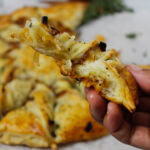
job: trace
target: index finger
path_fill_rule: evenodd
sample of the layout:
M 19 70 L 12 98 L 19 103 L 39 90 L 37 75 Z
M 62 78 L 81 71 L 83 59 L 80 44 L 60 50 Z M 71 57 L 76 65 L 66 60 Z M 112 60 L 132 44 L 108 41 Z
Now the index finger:
M 85 92 L 90 105 L 90 110 L 92 115 L 95 119 L 95 120 L 99 122 L 103 122 L 103 119 L 106 112 L 107 107 L 107 103 L 105 99 L 104 98 L 100 96 L 100 94 L 96 92 L 97 91 L 92 88 L 85 88 Z
M 143 91 L 149 94 L 150 94 L 150 70 L 149 69 L 145 70 L 147 69 L 143 69 L 135 65 L 129 65 L 127 66 L 130 72 L 132 73 L 140 87 Z

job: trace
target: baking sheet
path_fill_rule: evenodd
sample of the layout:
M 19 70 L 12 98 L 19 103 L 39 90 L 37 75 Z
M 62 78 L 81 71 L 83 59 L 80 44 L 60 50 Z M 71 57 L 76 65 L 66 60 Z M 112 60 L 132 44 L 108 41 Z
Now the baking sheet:
M 96 35 L 100 34 L 101 35 L 105 36 L 106 40 L 107 40 L 108 48 L 115 48 L 121 52 L 121 57 L 124 63 L 129 64 L 127 63 L 146 64 L 150 64 L 150 7 L 150 0 L 124 0 L 131 8 L 134 8 L 135 12 L 133 13 L 128 13 L 126 12 L 114 15 L 104 17 L 96 20 L 80 28 L 81 34 L 81 39 L 85 41 L 89 41 L 94 39 Z M 138 149 L 121 143 L 111 136 L 107 136 L 97 140 L 86 142 L 80 142 L 78 143 L 65 145 L 60 147 L 60 150 L 110 150 L 108 149 L 115 150 L 138 150 Z M 41 2 L 40 4 L 38 0 L 0 0 L 0 14 L 9 13 L 14 10 L 21 7 L 30 5 L 35 6 L 41 6 Z M 30 149 L 37 150 L 39 149 L 27 148 L 28 147 L 14 146 L 12 147 L 4 145 L 0 145 L 0 150 L 28 150 Z M 133 32 L 137 34 L 137 39 L 127 39 L 126 34 Z M 42 6 L 46 6 L 42 4 Z

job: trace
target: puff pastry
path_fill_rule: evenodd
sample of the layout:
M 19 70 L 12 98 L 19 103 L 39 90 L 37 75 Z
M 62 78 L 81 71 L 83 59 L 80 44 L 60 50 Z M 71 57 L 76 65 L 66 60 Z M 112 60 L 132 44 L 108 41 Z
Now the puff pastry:
M 33 97 L 33 100 L 28 101 L 25 106 L 22 107 L 10 112 L 1 120 L 0 125 L 0 133 L 1 137 L 0 138 L 0 142 L 7 144 L 21 144 L 34 147 L 50 147 L 52 143 L 54 143 L 53 137 L 52 137 L 51 133 L 51 129 L 52 129 L 48 122 L 50 121 L 48 120 L 53 120 L 53 116 L 52 109 L 53 102 L 52 98 L 51 91 L 48 89 L 43 85 L 37 85 L 36 89 L 31 93 L 31 97 Z
M 81 141 L 85 140 L 94 139 L 103 136 L 107 134 L 107 130 L 106 130 L 98 123 L 92 118 L 89 109 L 89 105 L 87 101 L 77 94 L 77 91 L 73 90 L 69 90 L 61 96 L 58 97 L 56 101 L 56 105 L 54 110 L 55 118 L 55 123 L 57 124 L 55 132 L 56 133 L 56 137 L 55 139 L 56 143 L 66 143 L 74 141 Z
M 60 32 L 47 24 L 36 19 L 32 18 L 29 22 L 28 20 L 25 27 L 17 36 L 20 40 L 20 41 L 24 42 L 32 47 L 37 51 L 46 55 L 51 56 L 56 59 L 61 69 L 62 74 L 69 76 L 80 81 L 84 82 L 87 87 L 93 87 L 99 92 L 107 99 L 111 101 L 115 102 L 119 104 L 123 104 L 130 112 L 134 111 L 138 102 L 137 90 L 137 86 L 134 78 L 128 71 L 124 65 L 123 65 L 118 57 L 116 50 L 111 50 L 105 51 L 106 46 L 105 43 L 98 43 L 97 41 L 93 41 L 89 43 L 86 43 L 75 40 L 75 36 L 72 36 L 65 32 Z
M 0 122 L 0 141 L 1 143 L 18 145 L 21 144 L 32 147 L 50 147 L 56 144 L 72 142 L 97 138 L 106 135 L 107 131 L 92 118 L 90 114 L 88 102 L 80 96 L 76 90 L 72 90 L 70 84 L 66 80 L 62 79 L 56 79 L 51 86 L 52 90 L 44 85 L 45 84 L 40 83 L 36 84 L 36 88 L 31 92 L 25 105 L 21 107 L 7 113 L 5 117 L 4 116 Z
M 16 39 L 10 38 L 10 35 L 13 31 L 18 32 L 24 25 L 27 19 L 31 17 L 41 18 L 41 16 L 49 16 L 49 21 L 62 32 L 66 31 L 70 34 L 74 34 L 74 31 L 80 23 L 87 4 L 80 2 L 75 3 L 66 3 L 57 5 L 47 8 L 43 8 L 27 7 L 20 9 L 9 15 L 4 16 L 0 16 L 0 143 L 15 145 L 23 145 L 31 147 L 52 147 L 56 148 L 56 144 L 66 143 L 94 139 L 106 135 L 107 131 L 98 123 L 94 120 L 90 114 L 88 102 L 81 96 L 71 79 L 62 77 L 60 70 L 54 59 L 44 55 L 40 55 L 39 60 L 39 66 L 35 65 L 33 58 L 36 57 L 35 52 L 32 48 L 21 43 Z M 58 8 L 62 10 L 58 12 Z
M 49 18 L 49 20 L 53 26 L 57 28 L 61 31 L 66 31 L 73 34 L 75 32 L 73 32 L 80 24 L 84 15 L 86 9 L 88 5 L 86 2 L 67 2 L 69 3 L 64 3 L 52 6 L 52 7 L 45 8 L 35 7 L 25 7 L 18 10 L 9 15 L 1 16 L 0 19 L 1 24 L 0 28 L 1 32 L 2 32 L 9 28 L 9 30 L 12 28 L 19 28 L 25 25 L 26 21 L 32 17 L 35 17 L 40 19 L 43 16 L 48 16 Z M 5 34 L 5 36 L 9 37 L 9 34 Z M 8 37 L 7 39 L 9 39 Z

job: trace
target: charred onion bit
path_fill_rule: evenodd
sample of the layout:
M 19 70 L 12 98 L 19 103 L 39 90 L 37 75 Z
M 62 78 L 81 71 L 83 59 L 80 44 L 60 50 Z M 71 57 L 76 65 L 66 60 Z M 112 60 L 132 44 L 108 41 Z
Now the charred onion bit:
M 107 47 L 106 43 L 102 42 L 101 43 L 100 41 L 99 46 L 102 51 L 106 51 L 106 47 Z
M 43 16 L 42 19 L 42 23 L 46 25 L 48 24 L 48 17 L 47 16 Z
M 92 128 L 92 123 L 90 122 L 88 122 L 86 128 L 85 126 L 85 131 L 88 132 L 90 132 Z
M 55 124 L 53 120 L 49 120 L 49 124 L 52 126 Z
M 53 27 L 49 27 L 51 28 L 50 34 L 52 34 L 54 36 L 60 33 L 58 30 Z

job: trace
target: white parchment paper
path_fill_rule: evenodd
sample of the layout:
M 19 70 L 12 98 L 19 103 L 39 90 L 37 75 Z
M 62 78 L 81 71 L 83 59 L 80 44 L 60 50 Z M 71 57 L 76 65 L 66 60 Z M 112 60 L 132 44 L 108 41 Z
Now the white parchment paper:
M 104 35 L 107 40 L 108 48 L 115 48 L 121 52 L 121 57 L 124 63 L 150 64 L 150 0 L 124 0 L 130 7 L 134 8 L 135 12 L 133 13 L 122 13 L 101 18 L 94 21 L 85 26 L 80 28 L 81 34 L 81 39 L 85 41 L 90 41 L 94 39 L 97 34 Z M 137 150 L 137 149 L 126 145 L 119 142 L 111 136 L 107 136 L 97 140 L 86 142 L 81 142 L 73 144 L 66 145 L 60 147 L 60 150 Z M 32 5 L 33 6 L 37 6 L 41 5 L 38 0 L 0 0 L 0 14 L 9 13 L 14 10 L 21 7 L 26 6 Z M 17 146 L 13 147 L 2 145 L 0 145 L 0 150 L 28 150 L 33 148 L 29 148 Z M 137 34 L 137 39 L 127 39 L 126 34 L 130 33 L 133 32 Z

